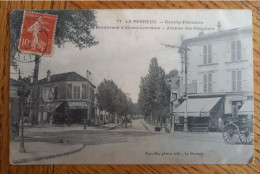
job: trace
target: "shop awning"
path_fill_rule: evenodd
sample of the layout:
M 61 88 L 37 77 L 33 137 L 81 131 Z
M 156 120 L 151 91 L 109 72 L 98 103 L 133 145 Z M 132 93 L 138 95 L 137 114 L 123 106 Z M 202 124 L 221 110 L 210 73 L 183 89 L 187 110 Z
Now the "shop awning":
M 208 117 L 210 116 L 210 112 L 219 101 L 220 101 L 221 97 L 217 97 L 213 98 L 200 98 L 188 99 L 187 108 L 187 116 L 190 117 Z M 175 116 L 184 116 L 185 114 L 186 105 L 186 101 L 184 101 L 181 105 L 174 109 L 173 112 Z
M 244 115 L 249 115 L 253 114 L 253 106 L 254 108 L 253 101 L 252 100 L 249 100 L 245 101 L 241 108 L 239 110 L 238 114 L 241 115 L 246 114 Z
M 86 102 L 68 102 L 69 108 L 72 109 L 87 109 L 88 105 Z
M 57 108 L 64 102 L 54 102 L 50 103 L 45 103 L 42 105 L 40 105 L 39 110 L 41 112 L 55 112 L 56 108 Z

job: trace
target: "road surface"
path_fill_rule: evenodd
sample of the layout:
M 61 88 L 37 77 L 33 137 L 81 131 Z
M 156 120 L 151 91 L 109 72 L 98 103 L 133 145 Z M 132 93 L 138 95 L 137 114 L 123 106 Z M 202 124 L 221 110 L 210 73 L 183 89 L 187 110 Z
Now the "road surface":
M 220 133 L 206 133 L 200 134 L 184 133 L 180 132 L 172 134 L 157 134 L 151 133 L 143 123 L 143 120 L 134 120 L 131 128 L 129 123 L 127 128 L 123 127 L 118 127 L 112 130 L 89 130 L 85 131 L 81 130 L 73 131 L 49 133 L 45 134 L 45 141 L 51 141 L 62 139 L 71 144 L 81 143 L 86 146 L 79 152 L 55 158 L 38 161 L 33 162 L 36 164 L 105 164 L 134 164 L 138 163 L 145 164 L 164 164 L 170 164 L 191 163 L 195 164 L 200 163 L 233 163 L 237 164 L 244 163 L 248 163 L 253 154 L 253 146 L 238 144 L 234 145 L 226 144 L 223 140 Z

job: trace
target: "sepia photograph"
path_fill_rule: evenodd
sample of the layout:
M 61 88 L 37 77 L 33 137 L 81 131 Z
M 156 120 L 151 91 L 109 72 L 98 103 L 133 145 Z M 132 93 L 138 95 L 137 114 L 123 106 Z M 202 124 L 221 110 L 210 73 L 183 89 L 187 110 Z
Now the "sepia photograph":
M 172 10 L 168 9 L 124 10 L 115 9 L 107 10 L 15 10 L 11 12 L 10 26 L 11 30 L 10 77 L 10 163 L 19 165 L 36 164 L 249 164 L 254 156 L 253 120 L 254 116 L 253 73 L 252 16 L 251 10 Z

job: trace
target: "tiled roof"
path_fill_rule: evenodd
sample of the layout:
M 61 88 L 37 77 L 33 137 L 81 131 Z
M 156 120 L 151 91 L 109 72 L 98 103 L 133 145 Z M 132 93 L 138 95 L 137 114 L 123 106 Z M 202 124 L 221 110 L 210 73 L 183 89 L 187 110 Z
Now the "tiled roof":
M 50 82 L 47 81 L 47 77 L 38 81 L 39 84 L 48 83 L 56 82 L 69 81 L 88 81 L 91 85 L 95 87 L 91 82 L 82 76 L 75 72 L 66 72 L 68 73 L 63 73 L 51 75 L 50 78 Z

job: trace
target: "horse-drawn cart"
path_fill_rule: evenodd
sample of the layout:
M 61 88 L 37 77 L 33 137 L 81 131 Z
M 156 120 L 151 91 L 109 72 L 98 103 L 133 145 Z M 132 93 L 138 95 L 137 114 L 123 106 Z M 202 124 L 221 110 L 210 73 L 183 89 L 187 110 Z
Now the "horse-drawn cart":
M 225 142 L 231 144 L 235 144 L 240 142 L 244 144 L 252 144 L 253 142 L 253 115 L 246 115 L 248 114 L 242 115 L 238 115 L 238 116 L 234 118 L 231 114 L 227 114 L 223 116 L 224 126 L 222 135 Z

